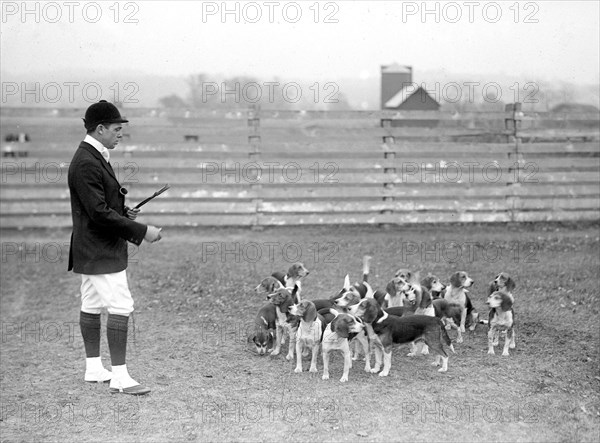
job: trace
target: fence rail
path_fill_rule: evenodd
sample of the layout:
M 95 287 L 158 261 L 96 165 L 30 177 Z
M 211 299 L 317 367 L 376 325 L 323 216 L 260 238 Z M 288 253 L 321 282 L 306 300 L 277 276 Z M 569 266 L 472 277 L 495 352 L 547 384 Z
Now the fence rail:
M 162 226 L 239 225 L 256 226 L 298 224 L 390 224 L 419 223 L 600 220 L 600 116 L 596 114 L 566 115 L 524 113 L 516 103 L 503 113 L 470 113 L 463 115 L 434 112 L 318 112 L 249 110 L 225 112 L 191 115 L 150 116 L 138 110 L 142 122 L 128 130 L 129 138 L 111 154 L 111 163 L 121 183 L 129 189 L 128 201 L 134 204 L 168 182 L 172 188 L 144 208 L 144 221 Z M 0 220 L 2 227 L 71 227 L 67 171 L 76 143 L 49 136 L 47 143 L 38 142 L 3 144 Z M 78 131 L 65 123 L 74 119 L 63 114 L 32 122 L 30 127 L 57 131 L 55 127 Z M 3 115 L 2 120 L 9 125 L 22 118 Z M 54 117 L 56 125 L 48 123 Z

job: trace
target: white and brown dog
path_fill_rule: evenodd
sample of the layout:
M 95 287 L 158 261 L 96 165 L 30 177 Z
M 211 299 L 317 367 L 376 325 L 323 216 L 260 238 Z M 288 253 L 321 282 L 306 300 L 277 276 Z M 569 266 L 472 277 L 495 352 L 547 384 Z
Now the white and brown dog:
M 370 286 L 366 281 L 362 284 L 368 287 L 365 297 L 363 297 L 356 291 L 350 290 L 346 292 L 339 298 L 335 300 L 333 309 L 341 313 L 348 314 L 350 309 L 359 303 L 363 298 L 373 298 L 373 292 Z M 371 369 L 369 353 L 370 352 L 369 341 L 365 330 L 362 329 L 350 339 L 350 343 L 360 344 L 365 357 L 365 365 L 364 370 L 369 373 Z M 352 360 L 359 360 L 359 353 L 355 345 L 354 351 L 352 354 Z
M 281 281 L 276 278 L 272 276 L 270 276 L 263 279 L 257 287 L 256 285 L 255 291 L 258 295 L 263 294 L 267 295 L 273 293 L 279 289 L 284 289 L 285 287 L 281 282 Z
M 421 280 L 421 284 L 422 288 L 428 290 L 433 300 L 440 298 L 442 298 L 446 287 L 439 278 L 432 274 L 428 274 L 425 278 Z
M 450 278 L 450 284 L 446 289 L 444 296 L 444 299 L 451 303 L 457 303 L 461 308 L 460 323 L 457 327 L 453 319 L 449 319 L 449 325 L 457 330 L 457 343 L 463 343 L 462 333 L 465 332 L 465 323 L 467 319 L 467 314 L 468 310 L 467 306 L 468 302 L 467 288 L 471 287 L 474 283 L 474 280 L 469 277 L 465 271 L 454 272 Z M 471 327 L 474 329 L 476 322 L 474 318 Z
M 406 306 L 412 305 L 415 301 L 417 292 L 407 281 L 400 277 L 395 277 L 390 280 L 386 286 L 386 293 L 384 297 L 384 301 L 383 306 L 388 308 Z
M 296 331 L 299 323 L 297 318 L 288 314 L 289 308 L 295 303 L 291 293 L 288 289 L 282 288 L 271 294 L 267 294 L 267 298 L 275 307 L 275 311 L 276 317 L 275 321 L 276 325 L 275 334 L 275 346 L 270 355 L 275 356 L 279 354 L 283 340 L 284 334 L 288 333 L 289 339 L 289 348 L 286 357 L 287 361 L 293 359 Z
M 302 351 L 306 348 L 312 351 L 312 357 L 309 372 L 317 372 L 317 357 L 323 331 L 325 324 L 323 317 L 317 311 L 313 302 L 306 300 L 302 300 L 299 304 L 293 305 L 289 307 L 289 313 L 300 318 L 299 326 L 296 332 L 296 356 L 297 360 L 296 367 L 294 371 L 298 373 L 302 371 Z
M 273 349 L 273 344 L 275 340 L 276 324 L 277 315 L 275 306 L 271 303 L 267 303 L 259 310 L 255 319 L 254 329 L 254 334 L 251 334 L 248 338 L 248 342 L 253 342 L 256 348 L 256 352 L 260 355 L 264 355 L 269 351 Z
M 452 344 L 440 319 L 433 317 L 421 315 L 411 315 L 400 317 L 393 316 L 384 311 L 374 299 L 364 299 L 353 309 L 353 313 L 365 323 L 370 323 L 378 340 L 374 340 L 374 346 L 382 351 L 383 357 L 383 369 L 378 375 L 388 377 L 391 366 L 392 354 L 392 345 L 397 344 L 407 344 L 417 341 L 424 341 L 439 356 L 433 364 L 440 365 L 440 358 L 442 366 L 438 371 L 443 372 L 447 371 L 448 363 L 448 356 L 442 345 L 448 346 L 453 350 Z M 376 367 L 370 372 L 378 372 L 381 362 L 380 352 L 376 350 Z
M 486 303 L 491 307 L 488 328 L 488 354 L 495 354 L 494 348 L 498 343 L 500 333 L 506 334 L 502 356 L 509 356 L 509 348 L 514 349 L 516 346 L 515 340 L 514 319 L 513 305 L 514 301 L 513 296 L 509 293 L 502 290 L 494 292 L 488 296 Z
M 322 342 L 323 374 L 322 379 L 325 380 L 329 379 L 329 353 L 334 350 L 338 350 L 342 351 L 344 359 L 343 374 L 339 382 L 348 382 L 349 369 L 352 367 L 352 361 L 349 342 L 356 335 L 363 332 L 364 325 L 352 315 L 344 313 L 338 313 L 333 309 L 335 318 L 328 324 L 323 333 Z
M 294 298 L 295 303 L 301 302 L 301 279 L 310 273 L 305 266 L 301 262 L 297 262 L 292 264 L 286 273 L 282 272 L 275 272 L 271 275 L 278 280 L 282 285 L 284 287 L 291 291 Z
M 501 272 L 489 283 L 488 288 L 488 296 L 497 291 L 503 291 L 507 293 L 512 295 L 512 291 L 516 288 L 516 284 L 509 274 L 505 273 L 506 272 Z

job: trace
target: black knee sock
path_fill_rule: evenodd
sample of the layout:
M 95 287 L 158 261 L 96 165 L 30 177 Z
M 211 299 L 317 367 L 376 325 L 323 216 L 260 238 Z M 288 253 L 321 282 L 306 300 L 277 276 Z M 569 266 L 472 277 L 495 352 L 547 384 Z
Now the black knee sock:
M 93 314 L 80 311 L 80 328 L 84 343 L 86 355 L 87 358 L 100 357 L 100 335 L 101 325 L 100 314 Z
M 112 314 L 109 313 L 107 323 L 107 336 L 111 359 L 112 366 L 124 365 L 126 362 L 126 353 L 127 341 L 128 323 L 129 317 L 127 316 Z

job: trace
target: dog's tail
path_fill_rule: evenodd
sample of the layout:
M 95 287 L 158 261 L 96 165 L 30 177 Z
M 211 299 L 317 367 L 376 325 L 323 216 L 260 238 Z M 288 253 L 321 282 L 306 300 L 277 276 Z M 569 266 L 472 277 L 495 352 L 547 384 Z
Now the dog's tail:
M 366 256 L 363 256 L 363 282 L 367 282 L 370 271 L 370 262 L 372 258 L 372 257 L 368 255 L 364 255 Z
M 450 348 L 453 353 L 455 353 L 455 350 L 442 320 L 438 318 L 438 321 L 440 329 L 440 339 L 441 343 L 445 344 Z

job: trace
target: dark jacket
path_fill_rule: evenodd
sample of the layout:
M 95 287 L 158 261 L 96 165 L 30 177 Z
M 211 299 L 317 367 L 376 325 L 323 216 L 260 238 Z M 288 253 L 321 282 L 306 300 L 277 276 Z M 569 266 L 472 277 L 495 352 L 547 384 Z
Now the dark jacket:
M 84 274 L 102 274 L 119 272 L 127 268 L 128 255 L 127 246 L 128 241 L 138 245 L 142 242 L 148 226 L 129 219 L 124 215 L 125 198 L 119 191 L 121 187 L 111 167 L 94 147 L 83 141 L 74 155 L 68 171 L 68 184 L 70 193 L 73 227 L 71 239 L 68 270 Z

